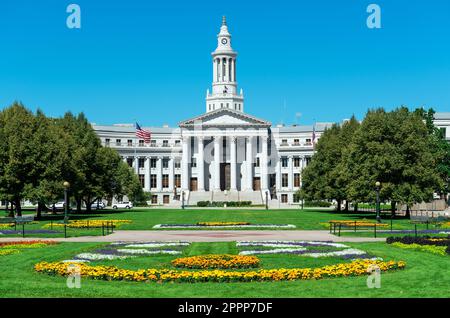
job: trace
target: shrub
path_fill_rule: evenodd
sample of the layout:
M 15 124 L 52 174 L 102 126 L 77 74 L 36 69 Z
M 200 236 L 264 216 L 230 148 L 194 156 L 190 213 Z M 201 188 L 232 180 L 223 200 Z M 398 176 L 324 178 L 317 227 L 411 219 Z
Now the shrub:
M 405 236 L 403 237 L 389 237 L 386 239 L 386 243 L 391 244 L 396 242 L 406 244 L 432 245 L 439 246 L 449 246 L 450 244 L 450 238 L 424 236 L 420 237 L 409 236 Z
M 304 206 L 305 207 L 330 207 L 331 205 L 331 203 L 326 201 L 305 201 Z
M 214 202 L 206 201 L 200 201 L 196 203 L 198 207 L 224 207 L 226 203 L 227 208 L 228 207 L 245 207 L 250 206 L 252 205 L 252 201 L 212 201 Z

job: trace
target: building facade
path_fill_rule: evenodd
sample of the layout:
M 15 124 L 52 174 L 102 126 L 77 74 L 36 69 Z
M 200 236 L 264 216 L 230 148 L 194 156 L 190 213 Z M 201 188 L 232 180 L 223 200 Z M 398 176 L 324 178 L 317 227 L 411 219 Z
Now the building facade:
M 254 204 L 263 204 L 267 201 L 271 207 L 297 203 L 294 194 L 302 187 L 302 171 L 308 164 L 314 152 L 314 145 L 326 128 L 333 123 L 317 123 L 313 126 L 290 126 L 278 125 L 274 127 L 270 122 L 250 115 L 244 112 L 244 97 L 242 89 L 238 90 L 237 79 L 237 54 L 231 46 L 231 37 L 224 17 L 217 39 L 217 47 L 212 54 L 212 90 L 207 90 L 206 97 L 205 112 L 199 116 L 179 122 L 178 127 L 151 127 L 143 128 L 151 132 L 151 142 L 147 144 L 137 138 L 134 125 L 115 125 L 109 126 L 93 125 L 104 146 L 115 148 L 125 161 L 134 169 L 140 180 L 144 190 L 152 193 L 152 205 L 180 205 L 182 200 L 185 204 L 194 205 L 199 201 L 250 201 Z M 437 125 L 445 130 L 450 124 L 450 113 L 436 113 Z M 450 140 L 450 131 L 445 132 Z

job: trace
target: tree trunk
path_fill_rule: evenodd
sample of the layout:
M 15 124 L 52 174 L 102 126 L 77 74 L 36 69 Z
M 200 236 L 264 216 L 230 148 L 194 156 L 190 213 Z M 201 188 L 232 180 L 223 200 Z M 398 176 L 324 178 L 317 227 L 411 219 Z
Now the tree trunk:
M 37 220 L 41 219 L 42 215 L 42 206 L 44 206 L 40 203 L 42 202 L 38 202 L 36 212 L 36 219 L 39 219 Z
M 91 209 L 90 198 L 89 196 L 87 200 L 84 200 L 84 201 L 86 205 L 86 213 L 91 213 Z
M 345 211 L 348 212 L 349 210 L 349 204 L 348 200 L 346 200 L 345 207 Z
M 16 199 L 15 201 L 15 205 L 16 215 L 20 217 L 22 216 L 22 210 L 21 206 L 20 199 Z
M 339 200 L 341 199 L 337 200 L 337 211 L 340 212 L 341 212 L 341 200 Z
M 410 212 L 409 205 L 406 206 L 406 211 L 405 218 L 410 218 Z
M 354 212 L 357 213 L 358 211 L 358 204 L 356 201 L 354 204 Z
M 81 210 L 82 202 L 81 198 L 77 197 L 74 199 L 76 199 L 77 211 L 77 213 L 81 213 Z
M 396 214 L 396 201 L 391 201 L 391 217 L 394 218 L 395 218 Z

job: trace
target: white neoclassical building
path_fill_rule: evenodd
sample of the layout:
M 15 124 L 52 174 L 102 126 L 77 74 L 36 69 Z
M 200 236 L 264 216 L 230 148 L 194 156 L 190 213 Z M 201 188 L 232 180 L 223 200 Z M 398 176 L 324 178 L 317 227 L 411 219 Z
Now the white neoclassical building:
M 137 138 L 134 124 L 109 126 L 93 125 L 104 146 L 114 147 L 127 163 L 135 169 L 144 189 L 152 193 L 152 204 L 179 205 L 183 191 L 185 204 L 194 205 L 199 201 L 251 201 L 255 204 L 263 204 L 267 198 L 271 206 L 285 205 L 295 203 L 294 193 L 302 186 L 302 169 L 307 165 L 314 151 L 313 146 L 323 131 L 333 123 L 317 123 L 313 126 L 274 126 L 268 121 L 254 117 L 244 112 L 244 99 L 243 90 L 237 87 L 237 54 L 231 46 L 231 37 L 224 17 L 217 39 L 217 47 L 212 54 L 213 73 L 212 90 L 208 90 L 206 96 L 205 113 L 193 118 L 181 121 L 177 128 L 163 127 L 145 127 L 151 134 L 151 142 L 147 144 Z M 444 129 L 450 125 L 450 113 L 437 113 L 436 117 L 438 126 Z M 445 133 L 450 138 L 450 130 Z

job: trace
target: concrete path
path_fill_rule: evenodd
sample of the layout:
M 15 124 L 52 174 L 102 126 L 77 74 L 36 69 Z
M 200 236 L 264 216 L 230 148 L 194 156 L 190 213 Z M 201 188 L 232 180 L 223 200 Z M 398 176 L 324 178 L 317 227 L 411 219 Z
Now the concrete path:
M 309 240 L 322 241 L 345 242 L 368 242 L 385 241 L 385 238 L 351 237 L 339 237 L 331 234 L 327 231 L 322 230 L 302 231 L 266 231 L 262 230 L 258 231 L 197 231 L 190 230 L 168 231 L 147 231 L 119 230 L 107 236 L 91 236 L 64 238 L 50 238 L 44 240 L 52 240 L 64 242 L 101 242 L 130 241 L 176 241 L 180 240 L 194 242 L 219 242 L 243 240 L 253 241 L 272 240 Z M 4 241 L 39 240 L 44 238 L 32 238 L 0 237 L 0 242 Z

